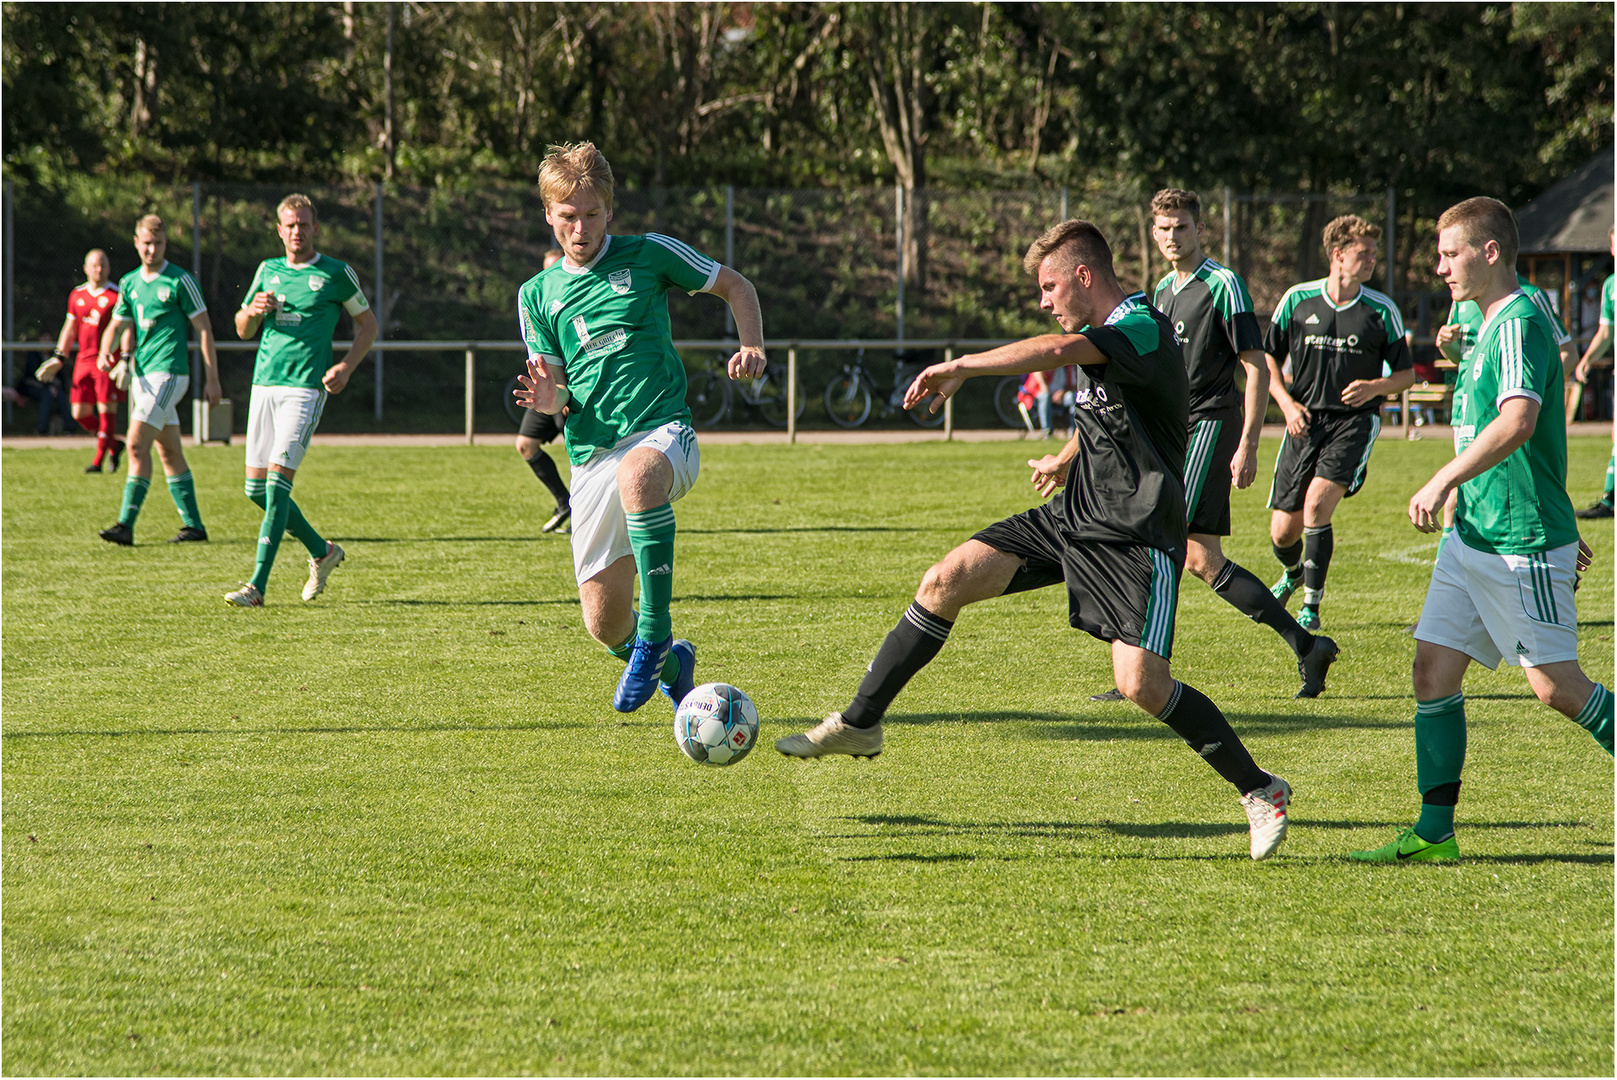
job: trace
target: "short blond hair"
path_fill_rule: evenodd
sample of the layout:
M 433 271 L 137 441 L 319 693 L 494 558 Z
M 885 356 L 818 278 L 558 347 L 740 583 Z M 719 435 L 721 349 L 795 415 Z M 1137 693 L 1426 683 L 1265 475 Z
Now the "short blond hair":
M 1150 206 L 1152 215 L 1176 214 L 1180 212 L 1188 212 L 1193 222 L 1199 223 L 1201 219 L 1201 202 L 1197 193 L 1175 188 L 1161 189 L 1153 196 Z
M 569 198 L 581 190 L 586 190 L 596 195 L 606 210 L 612 209 L 615 183 L 611 168 L 604 156 L 591 141 L 551 146 L 541 164 L 537 179 L 543 204 L 547 207 Z
M 1108 276 L 1113 274 L 1112 253 L 1109 245 L 1100 230 L 1091 222 L 1079 219 L 1069 219 L 1051 228 L 1031 244 L 1023 260 L 1024 271 L 1035 275 L 1046 258 L 1056 255 L 1055 269 L 1062 275 L 1068 274 L 1080 264 L 1088 266 L 1094 271 L 1104 271 Z
M 1381 228 L 1355 215 L 1341 215 L 1329 222 L 1325 227 L 1322 234 L 1322 243 L 1327 254 L 1340 250 L 1361 239 L 1378 241 L 1382 234 Z
M 138 220 L 135 227 L 136 236 L 142 231 L 147 231 L 155 235 L 161 235 L 166 237 L 166 227 L 162 218 L 155 214 L 146 214 Z
M 1519 247 L 1519 232 L 1513 215 L 1503 203 L 1489 197 L 1475 197 L 1463 201 L 1445 210 L 1436 223 L 1438 231 L 1458 226 L 1467 243 L 1480 251 L 1490 239 L 1495 241 L 1500 251 L 1501 264 L 1514 267 Z
M 277 223 L 281 212 L 288 209 L 298 210 L 307 208 L 310 212 L 312 221 L 317 221 L 317 214 L 312 200 L 306 195 L 299 193 L 292 193 L 283 198 L 277 206 L 275 214 Z

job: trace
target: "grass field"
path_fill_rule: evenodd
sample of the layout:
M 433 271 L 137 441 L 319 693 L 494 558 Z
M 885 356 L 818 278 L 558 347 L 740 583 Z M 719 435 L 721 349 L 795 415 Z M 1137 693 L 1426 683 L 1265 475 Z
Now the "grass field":
M 3 454 L 3 1041 L 5 1073 L 1250 1074 L 1612 1074 L 1613 1068 L 1613 765 L 1583 732 L 1533 701 L 1518 671 L 1472 671 L 1461 864 L 1373 867 L 1348 862 L 1347 850 L 1381 844 L 1415 816 L 1409 638 L 1436 543 L 1403 520 L 1406 498 L 1449 452 L 1445 443 L 1383 441 L 1366 492 L 1341 507 L 1324 626 L 1344 648 L 1325 697 L 1295 702 L 1296 668 L 1277 639 L 1186 578 L 1178 623 L 1175 672 L 1219 701 L 1260 761 L 1296 786 L 1291 838 L 1275 860 L 1252 864 L 1236 795 L 1163 725 L 1127 704 L 1092 705 L 1086 695 L 1112 685 L 1106 648 L 1065 626 L 1058 589 L 969 609 L 946 649 L 897 701 L 879 760 L 786 761 L 766 745 L 843 705 L 928 564 L 980 526 L 1029 505 L 1024 445 L 710 446 L 697 489 L 680 504 L 675 628 L 699 643 L 699 676 L 742 685 L 761 707 L 766 746 L 729 770 L 691 765 L 674 748 L 666 700 L 624 718 L 608 706 L 619 667 L 582 632 L 566 541 L 537 534 L 550 503 L 509 448 L 316 448 L 297 481 L 299 504 L 350 556 L 319 602 L 301 604 L 302 549 L 287 540 L 263 611 L 228 609 L 219 597 L 250 572 L 259 513 L 241 494 L 241 446 L 190 451 L 211 544 L 166 546 L 178 519 L 158 483 L 129 550 L 109 547 L 94 532 L 115 519 L 121 479 L 81 475 L 82 453 L 12 450 Z M 1579 595 L 1585 669 L 1611 684 L 1613 529 L 1588 532 L 1600 560 Z M 1263 482 L 1237 497 L 1229 555 L 1271 580 Z M 1570 458 L 1576 504 L 1597 495 L 1610 443 L 1581 437 Z

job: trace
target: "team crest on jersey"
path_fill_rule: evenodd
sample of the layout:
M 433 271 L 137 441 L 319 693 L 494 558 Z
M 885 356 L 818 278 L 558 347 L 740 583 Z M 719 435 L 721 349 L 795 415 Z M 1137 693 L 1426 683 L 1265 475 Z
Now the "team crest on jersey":
M 109 301 L 106 296 L 98 297 L 97 303 L 99 307 L 104 308 L 108 305 Z
M 608 282 L 614 292 L 620 295 L 627 295 L 632 290 L 632 278 L 630 269 L 624 269 L 610 272 L 608 276 Z
M 157 298 L 162 302 L 166 302 L 172 297 L 173 293 L 171 288 L 167 286 L 159 286 L 156 292 Z
M 319 292 L 329 279 L 318 276 L 311 276 L 308 281 L 308 288 L 312 291 Z

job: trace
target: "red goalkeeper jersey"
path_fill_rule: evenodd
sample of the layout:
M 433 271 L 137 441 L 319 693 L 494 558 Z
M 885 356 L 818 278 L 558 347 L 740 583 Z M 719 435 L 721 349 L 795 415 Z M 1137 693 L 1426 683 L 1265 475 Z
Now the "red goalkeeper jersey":
M 98 291 L 92 291 L 86 283 L 71 291 L 69 299 L 69 313 L 77 321 L 77 352 L 76 370 L 95 366 L 103 330 L 112 317 L 119 295 L 116 285 L 110 282 Z

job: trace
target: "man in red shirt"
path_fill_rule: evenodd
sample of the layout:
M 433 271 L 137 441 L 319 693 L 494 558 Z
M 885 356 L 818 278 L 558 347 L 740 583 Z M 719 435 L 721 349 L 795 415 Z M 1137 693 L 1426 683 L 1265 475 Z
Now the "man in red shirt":
M 73 417 L 85 431 L 96 430 L 97 444 L 94 460 L 84 472 L 101 472 L 104 458 L 111 453 L 110 471 L 116 473 L 125 444 L 115 435 L 118 405 L 125 400 L 125 395 L 97 365 L 102 339 L 119 296 L 116 284 L 110 281 L 110 264 L 105 251 L 94 249 L 86 254 L 84 265 L 86 281 L 71 292 L 68 303 L 69 311 L 59 336 L 53 360 L 66 361 L 70 347 L 77 345 L 77 356 L 71 382 L 70 399 Z

